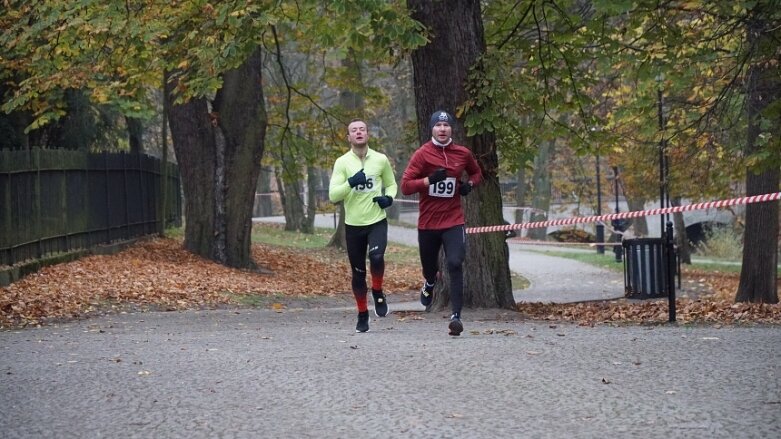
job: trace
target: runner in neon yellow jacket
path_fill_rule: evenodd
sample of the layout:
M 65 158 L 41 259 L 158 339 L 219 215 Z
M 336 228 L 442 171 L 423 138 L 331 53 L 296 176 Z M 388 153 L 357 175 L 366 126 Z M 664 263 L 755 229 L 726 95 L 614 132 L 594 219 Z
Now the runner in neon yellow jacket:
M 329 197 L 332 202 L 343 202 L 345 210 L 346 237 L 347 251 L 352 273 L 352 290 L 354 294 L 358 311 L 358 321 L 355 332 L 367 332 L 369 328 L 367 297 L 368 289 L 366 281 L 366 258 L 368 249 L 375 314 L 380 317 L 385 317 L 389 311 L 382 285 L 384 273 L 384 254 L 387 244 L 387 223 L 385 209 L 391 205 L 398 189 L 389 160 L 385 155 L 368 147 L 369 134 L 365 121 L 355 120 L 348 125 L 348 138 L 352 149 L 340 157 L 335 162 L 329 185 Z

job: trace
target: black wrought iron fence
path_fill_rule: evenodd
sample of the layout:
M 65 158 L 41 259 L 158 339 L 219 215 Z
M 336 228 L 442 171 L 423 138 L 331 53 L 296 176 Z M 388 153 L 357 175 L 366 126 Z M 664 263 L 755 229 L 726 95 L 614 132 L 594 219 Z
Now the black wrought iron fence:
M 79 151 L 34 149 L 19 151 L 0 151 L 0 266 L 12 265 L 29 260 L 155 233 L 161 230 L 164 217 L 166 224 L 180 225 L 182 204 L 178 166 L 167 163 L 166 198 L 162 193 L 164 173 L 161 160 L 142 154 L 112 153 L 90 153 Z

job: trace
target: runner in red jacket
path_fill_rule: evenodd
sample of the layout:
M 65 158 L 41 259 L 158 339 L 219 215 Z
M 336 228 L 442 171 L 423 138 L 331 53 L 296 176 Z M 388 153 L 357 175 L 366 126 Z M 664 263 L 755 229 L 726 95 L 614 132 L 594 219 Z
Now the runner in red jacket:
M 455 121 L 452 115 L 444 111 L 436 111 L 431 117 L 429 125 L 433 137 L 417 149 L 411 158 L 401 180 L 401 190 L 404 195 L 419 194 L 419 211 L 418 228 L 419 248 L 423 275 L 425 279 L 420 298 L 422 304 L 428 309 L 432 301 L 438 266 L 438 256 L 440 248 L 444 248 L 450 280 L 450 296 L 452 312 L 449 328 L 451 335 L 459 335 L 464 330 L 460 317 L 463 300 L 463 275 L 462 266 L 465 255 L 465 221 L 460 198 L 469 194 L 474 186 L 482 182 L 482 172 L 470 149 L 452 142 L 452 126 Z

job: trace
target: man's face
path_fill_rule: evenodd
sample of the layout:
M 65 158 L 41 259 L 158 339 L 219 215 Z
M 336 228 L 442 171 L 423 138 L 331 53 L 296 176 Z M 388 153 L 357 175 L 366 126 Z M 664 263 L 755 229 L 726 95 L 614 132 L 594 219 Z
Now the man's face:
M 452 129 L 449 123 L 445 122 L 437 122 L 432 129 L 432 135 L 437 141 L 441 143 L 445 143 L 451 138 L 452 134 Z
M 366 124 L 361 121 L 356 121 L 348 124 L 348 138 L 351 145 L 361 147 L 366 145 L 368 141 L 369 136 Z

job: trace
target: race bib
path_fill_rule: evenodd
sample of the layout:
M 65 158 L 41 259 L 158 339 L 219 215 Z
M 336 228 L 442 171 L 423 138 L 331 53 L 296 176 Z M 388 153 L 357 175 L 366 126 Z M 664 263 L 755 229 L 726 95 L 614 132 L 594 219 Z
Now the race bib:
M 354 187 L 354 191 L 361 193 L 366 193 L 378 191 L 382 191 L 382 180 L 376 176 L 371 176 L 367 175 L 365 184 L 358 185 Z
M 453 177 L 448 177 L 444 180 L 436 183 L 429 186 L 429 196 L 435 197 L 439 197 L 450 198 L 454 196 L 456 189 L 456 179 Z

